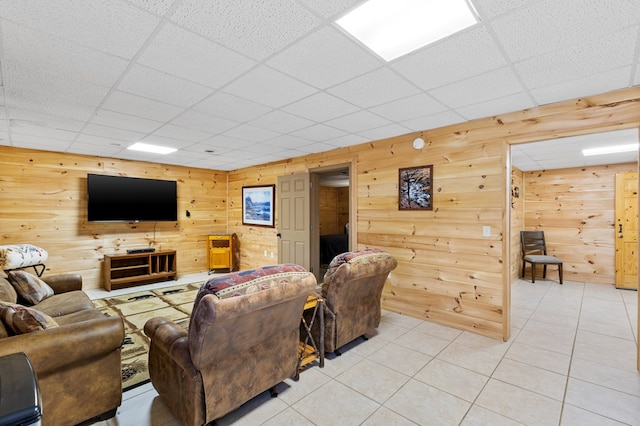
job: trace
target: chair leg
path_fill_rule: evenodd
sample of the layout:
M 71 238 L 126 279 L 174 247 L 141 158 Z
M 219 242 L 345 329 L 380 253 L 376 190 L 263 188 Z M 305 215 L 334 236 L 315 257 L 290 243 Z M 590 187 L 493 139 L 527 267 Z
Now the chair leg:
M 535 263 L 531 263 L 531 269 L 532 279 L 532 283 L 535 283 L 535 273 L 536 265 Z
M 561 262 L 558 266 L 559 274 L 560 285 L 561 284 L 563 284 L 563 266 Z
M 543 267 L 543 279 L 546 279 L 547 265 L 548 264 L 544 264 Z

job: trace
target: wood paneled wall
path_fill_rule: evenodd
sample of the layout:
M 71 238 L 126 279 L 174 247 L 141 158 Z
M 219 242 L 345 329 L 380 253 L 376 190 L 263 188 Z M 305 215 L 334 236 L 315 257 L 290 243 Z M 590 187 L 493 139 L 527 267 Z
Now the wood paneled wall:
M 349 187 L 333 187 L 321 186 L 319 190 L 319 229 L 320 235 L 328 235 L 343 234 L 345 231 L 345 226 L 349 220 Z
M 524 209 L 525 205 L 524 200 L 525 184 L 524 186 L 523 171 L 512 167 L 511 180 L 511 194 L 510 199 L 511 205 L 510 216 L 510 235 L 511 281 L 516 279 L 521 275 L 522 262 L 520 236 L 520 231 L 524 230 Z M 517 197 L 515 193 L 517 190 Z
M 525 207 L 524 228 L 528 230 L 544 230 L 549 253 L 563 259 L 564 280 L 603 284 L 615 284 L 615 218 L 614 214 L 615 182 L 615 173 L 636 171 L 637 165 L 633 163 L 542 171 L 524 172 L 524 185 L 526 189 L 524 200 Z M 555 267 L 550 267 L 548 273 L 556 277 Z M 531 271 L 527 268 L 527 278 Z
M 44 247 L 50 253 L 45 274 L 76 272 L 82 275 L 84 289 L 103 287 L 101 267 L 104 254 L 125 253 L 127 249 L 153 247 L 157 249 L 177 249 L 177 275 L 204 271 L 207 267 L 206 256 L 206 237 L 211 232 L 227 232 L 227 173 L 223 172 L 141 162 L 22 149 L 0 146 L 0 244 L 30 243 Z M 86 173 L 93 173 L 174 180 L 178 181 L 178 221 L 150 223 L 87 223 L 86 206 Z M 191 216 L 186 218 L 186 210 L 190 210 Z

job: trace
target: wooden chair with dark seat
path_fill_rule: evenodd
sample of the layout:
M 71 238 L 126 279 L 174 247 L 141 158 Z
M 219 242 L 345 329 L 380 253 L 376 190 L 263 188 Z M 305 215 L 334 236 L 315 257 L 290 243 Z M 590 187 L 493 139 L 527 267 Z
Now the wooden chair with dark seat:
M 547 265 L 557 265 L 559 273 L 559 282 L 563 285 L 563 262 L 560 258 L 553 256 L 547 254 L 545 237 L 543 231 L 521 231 L 521 244 L 523 260 L 522 271 L 522 277 L 524 279 L 526 264 L 531 263 L 531 271 L 532 283 L 535 283 L 536 264 L 543 264 L 543 278 L 546 278 Z

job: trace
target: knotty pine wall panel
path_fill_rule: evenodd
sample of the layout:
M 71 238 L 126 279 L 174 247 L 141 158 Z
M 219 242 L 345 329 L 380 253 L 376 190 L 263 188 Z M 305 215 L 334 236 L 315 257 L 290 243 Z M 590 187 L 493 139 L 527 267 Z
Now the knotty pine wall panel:
M 213 232 L 227 232 L 226 216 L 227 204 L 226 172 L 103 158 L 14 148 L 2 146 L 0 150 L 0 244 L 30 243 L 44 247 L 49 253 L 45 275 L 74 272 L 82 274 L 84 289 L 101 287 L 103 254 L 126 253 L 126 249 L 153 247 L 157 249 L 175 249 L 177 253 L 177 265 L 178 275 L 206 271 L 206 236 Z M 86 173 L 107 174 L 173 180 L 178 181 L 178 222 L 92 223 L 86 220 Z M 186 218 L 186 210 L 190 210 L 191 216 Z
M 525 189 L 522 171 L 512 167 L 511 178 L 511 189 L 510 200 L 511 204 L 510 211 L 510 240 L 511 276 L 512 281 L 521 276 L 522 261 L 520 231 L 524 230 L 524 195 Z M 515 188 L 518 188 L 518 197 L 513 196 Z
M 523 176 L 525 189 L 524 226 L 526 230 L 544 230 L 549 253 L 562 259 L 564 280 L 601 284 L 615 284 L 615 233 L 614 224 L 615 174 L 621 172 L 632 172 L 637 170 L 637 163 L 552 170 L 524 172 Z M 549 267 L 547 273 L 547 277 L 557 281 L 556 267 Z M 528 266 L 526 278 L 530 280 L 530 270 Z
M 334 235 L 342 232 L 338 231 L 339 227 L 338 220 L 338 188 L 334 187 L 320 186 L 319 189 L 319 235 Z

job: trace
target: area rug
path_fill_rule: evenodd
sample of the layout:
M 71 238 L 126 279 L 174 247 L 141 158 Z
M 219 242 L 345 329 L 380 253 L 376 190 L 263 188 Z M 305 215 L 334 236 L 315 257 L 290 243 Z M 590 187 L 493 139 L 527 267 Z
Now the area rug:
M 149 376 L 147 363 L 149 343 L 149 339 L 144 333 L 144 325 L 150 318 L 162 316 L 186 328 L 187 328 L 194 301 L 201 283 L 188 284 L 132 293 L 120 296 L 93 300 L 94 305 L 107 316 L 119 316 L 123 318 L 125 326 L 125 338 L 121 353 L 122 363 L 122 380 L 123 392 L 149 382 Z

